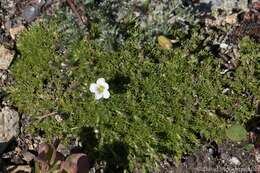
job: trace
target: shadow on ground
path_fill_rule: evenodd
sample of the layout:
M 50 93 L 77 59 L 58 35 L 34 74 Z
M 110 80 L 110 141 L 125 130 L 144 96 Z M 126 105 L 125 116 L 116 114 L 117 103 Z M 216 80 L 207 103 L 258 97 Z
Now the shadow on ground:
M 121 93 L 125 93 L 127 89 L 127 87 L 130 82 L 130 78 L 127 76 L 125 76 L 121 74 L 117 74 L 110 82 L 109 80 L 109 84 L 111 88 L 114 92 L 115 93 L 119 94 Z
M 128 169 L 129 163 L 128 156 L 129 152 L 129 148 L 128 145 L 120 141 L 116 141 L 110 144 L 104 145 L 101 150 L 97 150 L 98 142 L 96 135 L 93 128 L 91 127 L 85 127 L 81 129 L 80 136 L 80 141 L 82 141 L 83 150 L 86 152 L 92 161 L 93 164 L 96 161 L 104 161 L 106 162 L 105 173 L 123 173 L 124 169 Z M 76 152 L 80 152 L 78 151 L 73 151 Z

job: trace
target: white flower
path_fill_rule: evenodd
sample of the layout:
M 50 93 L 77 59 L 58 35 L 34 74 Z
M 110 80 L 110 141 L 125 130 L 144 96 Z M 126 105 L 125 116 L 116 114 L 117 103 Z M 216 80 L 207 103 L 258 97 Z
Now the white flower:
M 104 78 L 99 78 L 96 83 L 92 83 L 90 86 L 90 88 L 89 88 L 91 92 L 95 94 L 95 99 L 98 100 L 102 98 L 108 99 L 110 96 L 110 94 L 108 90 L 109 89 L 109 85 L 106 83 Z

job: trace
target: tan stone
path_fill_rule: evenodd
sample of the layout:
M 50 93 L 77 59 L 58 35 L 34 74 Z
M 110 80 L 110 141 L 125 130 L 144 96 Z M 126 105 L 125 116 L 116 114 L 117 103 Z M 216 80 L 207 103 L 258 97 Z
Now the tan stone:
M 6 70 L 6 68 L 7 70 L 12 61 L 13 60 L 14 54 L 11 50 L 7 49 L 2 45 L 0 45 L 0 69 Z
M 8 144 L 13 138 L 18 136 L 19 132 L 19 113 L 14 110 L 8 107 L 3 107 L 0 113 L 0 153 L 4 151 Z
M 13 39 L 17 39 L 15 38 L 19 35 L 18 34 L 22 32 L 25 28 L 23 25 L 19 25 L 19 26 L 12 28 L 11 27 L 9 31 L 12 38 Z
M 237 14 L 231 14 L 233 15 L 226 16 L 225 22 L 228 24 L 232 25 L 236 23 L 237 21 Z

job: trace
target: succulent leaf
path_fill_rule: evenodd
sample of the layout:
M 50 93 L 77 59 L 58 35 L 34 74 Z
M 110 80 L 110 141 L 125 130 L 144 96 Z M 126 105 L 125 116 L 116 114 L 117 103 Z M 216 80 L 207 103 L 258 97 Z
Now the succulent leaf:
M 228 138 L 234 141 L 241 141 L 246 139 L 247 137 L 247 132 L 245 128 L 241 125 L 235 124 L 236 125 L 232 125 L 230 128 L 226 129 L 226 134 Z
M 70 173 L 87 173 L 89 171 L 90 167 L 89 160 L 87 156 L 88 155 L 82 154 L 72 154 L 62 163 L 61 170 Z
M 53 155 L 54 151 L 54 149 L 51 145 L 47 144 L 40 144 L 38 150 L 38 157 L 40 160 L 49 161 L 50 161 Z

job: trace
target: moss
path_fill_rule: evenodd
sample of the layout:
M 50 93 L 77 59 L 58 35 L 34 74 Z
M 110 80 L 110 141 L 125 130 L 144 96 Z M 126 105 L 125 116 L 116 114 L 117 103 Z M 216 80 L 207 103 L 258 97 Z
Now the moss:
M 178 161 L 183 154 L 193 152 L 200 144 L 198 133 L 202 134 L 208 139 L 213 139 L 220 142 L 224 137 L 224 130 L 228 124 L 233 122 L 244 123 L 254 115 L 254 108 L 251 97 L 244 93 L 249 93 L 259 100 L 259 45 L 247 39 L 242 40 L 241 64 L 235 72 L 235 79 L 231 80 L 220 73 L 220 60 L 216 59 L 207 49 L 198 49 L 197 43 L 201 42 L 199 35 L 195 30 L 191 39 L 182 40 L 181 44 L 170 50 L 164 50 L 147 44 L 144 48 L 140 48 L 134 39 L 129 38 L 117 51 L 106 51 L 98 44 L 93 41 L 80 40 L 68 45 L 64 54 L 60 54 L 57 50 L 57 46 L 64 36 L 57 32 L 56 22 L 50 24 L 38 24 L 32 27 L 22 35 L 18 41 L 17 47 L 21 55 L 12 66 L 11 71 L 15 79 L 15 84 L 9 88 L 9 98 L 19 111 L 37 120 L 31 126 L 32 132 L 38 129 L 43 130 L 49 139 L 60 134 L 67 137 L 71 134 L 81 137 L 81 140 L 90 139 L 89 135 L 82 138 L 82 131 L 93 136 L 92 141 L 86 141 L 85 149 L 89 153 L 94 153 L 92 157 L 98 160 L 109 158 L 108 162 L 118 171 L 118 167 L 111 163 L 118 164 L 123 169 L 131 171 L 139 164 L 146 169 L 154 169 L 159 161 L 167 156 L 173 157 Z M 110 85 L 111 99 L 96 101 L 89 90 L 89 84 L 103 76 Z M 51 112 L 57 112 L 65 119 L 60 124 L 52 117 L 48 117 L 41 122 L 36 119 Z M 221 92 L 227 86 L 232 90 L 227 93 Z M 98 133 L 93 132 L 98 129 Z

